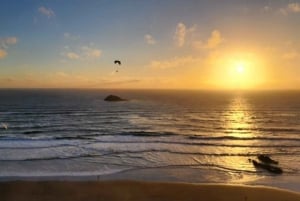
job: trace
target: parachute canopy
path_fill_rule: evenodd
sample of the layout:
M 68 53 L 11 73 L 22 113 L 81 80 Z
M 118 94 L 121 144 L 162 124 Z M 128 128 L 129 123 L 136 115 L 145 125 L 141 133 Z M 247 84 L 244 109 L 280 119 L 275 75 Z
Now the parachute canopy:
M 121 61 L 119 60 L 115 60 L 114 63 L 115 64 L 121 65 Z

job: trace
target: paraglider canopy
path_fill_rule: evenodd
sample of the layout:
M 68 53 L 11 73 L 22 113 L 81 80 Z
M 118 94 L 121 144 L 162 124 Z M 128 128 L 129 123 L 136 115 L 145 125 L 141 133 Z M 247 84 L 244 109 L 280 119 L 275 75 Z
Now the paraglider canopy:
M 121 61 L 119 60 L 115 60 L 114 63 L 115 64 L 121 65 Z

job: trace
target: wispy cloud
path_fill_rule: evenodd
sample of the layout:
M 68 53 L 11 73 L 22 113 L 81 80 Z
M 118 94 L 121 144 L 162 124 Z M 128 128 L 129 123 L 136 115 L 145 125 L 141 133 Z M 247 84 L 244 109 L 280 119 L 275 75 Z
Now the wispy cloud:
M 81 40 L 80 36 L 65 32 L 62 36 L 67 40 L 68 44 L 64 46 L 63 51 L 62 53 L 61 51 L 61 55 L 68 59 L 73 60 L 89 61 L 97 59 L 101 57 L 102 55 L 102 50 L 94 46 L 94 43 L 90 42 L 92 43 L 86 44 L 81 42 Z M 66 59 L 62 61 L 66 62 Z M 78 44 L 82 44 L 80 45 L 78 47 Z
M 62 55 L 71 60 L 91 60 L 100 58 L 102 54 L 102 50 L 93 47 L 87 46 L 82 46 L 76 51 L 69 51 L 70 49 L 69 47 L 65 48 L 67 51 L 68 52 L 63 52 Z
M 183 57 L 177 57 L 167 60 L 163 60 L 161 61 L 157 60 L 151 61 L 149 67 L 155 69 L 166 69 L 180 67 L 186 67 L 187 65 L 194 64 L 200 61 L 200 59 L 199 58 L 195 58 L 191 56 L 185 56 Z
M 145 40 L 147 44 L 152 45 L 156 44 L 156 40 L 154 39 L 152 35 L 148 34 L 147 33 L 144 37 Z
M 47 8 L 43 6 L 42 6 L 38 8 L 38 11 L 42 14 L 48 17 L 48 18 L 55 17 L 55 13 L 54 12 L 51 8 Z
M 17 43 L 17 38 L 15 37 L 7 37 L 5 38 L 0 38 L 0 48 L 8 48 L 9 45 L 13 45 Z
M 55 75 L 56 76 L 61 78 L 65 78 L 71 76 L 66 73 L 61 71 L 60 72 L 56 72 Z
M 216 30 L 214 30 L 211 34 L 209 38 L 208 38 L 206 42 L 200 41 L 195 41 L 193 45 L 195 48 L 200 49 L 213 49 L 220 45 L 220 44 L 224 42 L 224 38 L 221 35 L 220 31 Z
M 80 36 L 74 35 L 70 33 L 66 32 L 64 34 L 64 38 L 72 40 L 79 40 L 80 38 Z
M 291 52 L 287 52 L 283 54 L 282 58 L 286 60 L 293 60 L 299 58 L 300 58 L 300 53 L 296 51 L 289 51 Z
M 174 39 L 175 43 L 178 47 L 182 47 L 185 43 L 185 41 L 186 33 L 187 33 L 185 24 L 184 24 L 180 22 L 180 23 L 177 24 L 176 30 L 174 35 Z
M 102 51 L 100 49 L 94 48 L 87 46 L 83 46 L 81 47 L 82 51 L 82 56 L 83 58 L 92 59 L 100 58 L 102 54 Z
M 122 79 L 120 80 L 103 80 L 99 81 L 99 84 L 103 86 L 120 85 L 128 84 L 132 84 L 140 82 L 142 80 L 136 79 Z
M 269 6 L 267 5 L 263 7 L 263 11 L 265 12 L 269 12 L 273 9 Z
M 296 13 L 300 12 L 300 4 L 298 3 L 289 3 L 287 7 L 290 12 L 292 12 Z
M 15 37 L 8 37 L 6 38 L 2 41 L 8 45 L 12 45 L 17 43 L 17 38 Z
M 218 30 L 214 30 L 211 34 L 210 38 L 208 39 L 206 47 L 210 49 L 214 48 L 221 44 L 224 40 L 221 35 L 221 34 Z
M 196 29 L 196 25 L 194 25 L 191 27 L 187 27 L 184 23 L 180 22 L 179 22 L 176 27 L 176 29 L 173 38 L 174 41 L 176 46 L 179 47 L 183 47 L 186 43 L 189 38 L 190 35 L 194 33 Z
M 17 43 L 17 38 L 15 37 L 7 37 L 5 38 L 0 38 L 0 59 L 1 59 L 7 56 L 7 54 L 8 54 L 6 49 L 10 48 L 8 47 Z
M 73 52 L 68 52 L 65 54 L 67 58 L 74 60 L 78 59 L 81 57 L 79 55 Z
M 175 43 L 177 47 L 181 47 L 185 46 L 192 47 L 198 49 L 212 49 L 216 48 L 225 41 L 219 30 L 212 30 L 211 34 L 207 40 L 199 40 L 199 34 L 196 29 L 197 28 L 196 24 L 191 27 L 187 27 L 184 23 L 181 22 L 177 24 L 176 30 L 173 38 Z
M 288 15 L 290 13 L 300 13 L 300 4 L 298 3 L 289 3 L 286 7 L 282 8 L 279 9 L 279 12 L 283 15 Z
M 7 52 L 3 49 L 0 49 L 0 59 L 1 59 L 7 56 Z

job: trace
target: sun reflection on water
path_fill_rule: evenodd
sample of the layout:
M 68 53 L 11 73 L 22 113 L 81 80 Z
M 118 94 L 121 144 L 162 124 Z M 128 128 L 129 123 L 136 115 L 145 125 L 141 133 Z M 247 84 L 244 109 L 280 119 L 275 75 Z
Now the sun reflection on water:
M 258 152 L 254 147 L 250 148 L 250 145 L 253 145 L 254 141 L 249 139 L 255 138 L 255 133 L 253 133 L 253 129 L 255 126 L 253 119 L 254 115 L 250 105 L 245 97 L 238 95 L 233 98 L 229 104 L 227 109 L 223 117 L 225 131 L 225 135 L 229 136 L 234 138 L 231 143 L 237 145 L 244 145 L 242 146 L 237 146 L 233 148 L 231 147 L 224 147 L 224 152 L 229 152 L 236 157 L 227 157 L 222 159 L 222 163 L 225 163 L 227 167 L 231 167 L 234 169 L 239 171 L 235 173 L 229 171 L 229 174 L 233 180 L 229 182 L 237 181 L 242 183 L 257 179 L 255 175 L 244 174 L 241 172 L 246 172 L 250 173 L 255 171 L 253 165 L 249 163 L 248 158 L 252 156 L 254 152 Z
M 252 127 L 253 129 L 252 116 L 253 116 L 251 110 L 250 106 L 245 98 L 241 96 L 236 96 L 231 102 L 228 107 L 228 109 L 225 113 L 225 132 L 231 136 L 239 138 L 248 137 L 253 137 L 253 134 L 251 133 Z

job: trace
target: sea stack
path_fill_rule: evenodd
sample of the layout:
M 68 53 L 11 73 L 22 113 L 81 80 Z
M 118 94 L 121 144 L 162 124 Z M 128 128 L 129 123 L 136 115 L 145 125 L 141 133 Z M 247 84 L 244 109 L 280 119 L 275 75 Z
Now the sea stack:
M 105 101 L 114 101 L 112 102 L 121 101 L 127 101 L 127 100 L 115 95 L 111 95 L 107 96 L 104 100 Z

